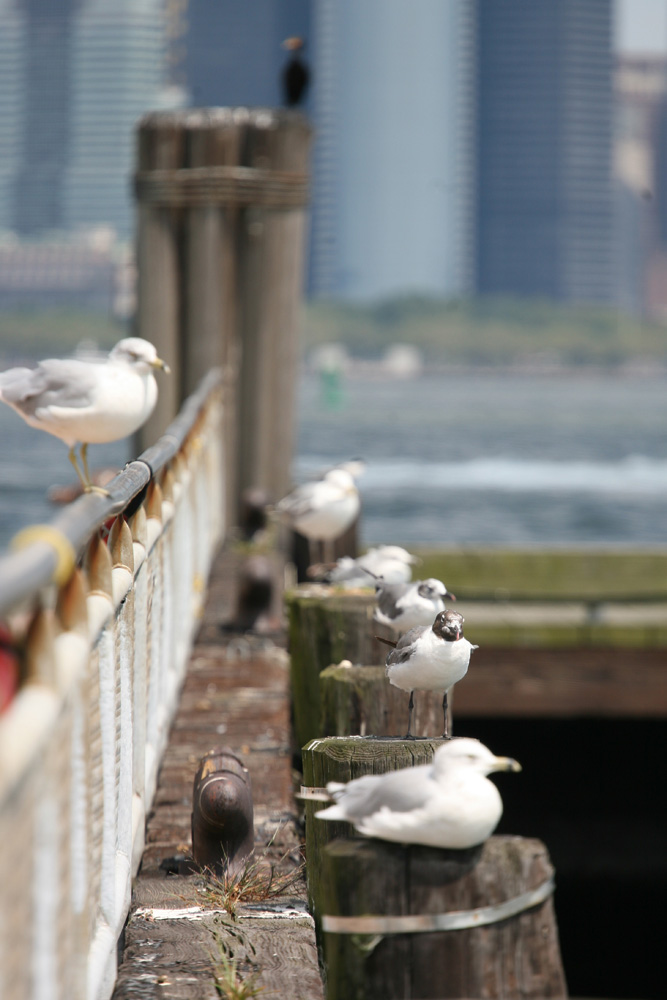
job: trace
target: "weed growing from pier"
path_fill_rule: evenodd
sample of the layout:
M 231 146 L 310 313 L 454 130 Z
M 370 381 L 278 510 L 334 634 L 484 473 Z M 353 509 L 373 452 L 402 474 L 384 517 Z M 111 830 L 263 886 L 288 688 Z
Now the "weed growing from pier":
M 197 890 L 207 906 L 218 909 L 224 909 L 235 921 L 239 904 L 268 901 L 297 891 L 304 875 L 305 865 L 302 861 L 296 868 L 286 872 L 280 872 L 277 867 L 290 855 L 290 849 L 276 862 L 268 861 L 267 854 L 275 838 L 275 835 L 259 857 L 250 857 L 236 874 L 226 871 L 219 875 L 209 869 L 204 870 L 206 882 Z
M 259 984 L 258 980 L 260 975 L 259 967 L 249 959 L 248 954 L 242 959 L 235 955 L 227 940 L 218 931 L 212 931 L 217 951 L 211 955 L 213 967 L 214 982 L 217 993 L 224 1000 L 250 1000 L 265 992 L 265 987 Z M 242 965 L 253 969 L 244 975 L 241 971 Z M 247 943 L 239 938 L 239 943 L 245 948 Z M 232 932 L 233 938 L 238 936 Z

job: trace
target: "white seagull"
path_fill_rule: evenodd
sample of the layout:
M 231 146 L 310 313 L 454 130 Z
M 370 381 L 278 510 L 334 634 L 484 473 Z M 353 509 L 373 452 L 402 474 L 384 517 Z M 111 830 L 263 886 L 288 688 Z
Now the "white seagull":
M 363 835 L 401 843 L 412 843 L 447 849 L 467 849 L 483 842 L 494 832 L 502 814 L 502 801 L 496 786 L 485 776 L 494 771 L 521 771 L 521 765 L 512 758 L 495 756 L 488 748 L 474 738 L 453 739 L 436 750 L 431 764 L 411 767 L 381 775 L 367 775 L 344 784 L 332 782 L 326 788 L 335 804 L 315 814 L 318 819 L 350 822 Z
M 142 426 L 154 409 L 158 391 L 153 372 L 157 368 L 169 373 L 169 368 L 158 356 L 154 346 L 141 338 L 131 337 L 120 341 L 104 360 L 48 359 L 40 362 L 35 369 L 16 368 L 0 373 L 0 399 L 9 405 L 30 425 L 60 438 L 69 448 L 69 456 L 85 491 L 107 492 L 91 484 L 87 461 L 87 445 L 93 443 L 107 443 L 129 436 Z M 80 445 L 81 468 L 74 450 Z
M 454 684 L 462 679 L 467 672 L 472 651 L 478 648 L 462 636 L 464 619 L 460 612 L 445 610 L 437 615 L 431 626 L 421 626 L 411 629 L 396 642 L 378 637 L 384 642 L 394 647 L 386 658 L 386 672 L 390 683 L 410 693 L 407 739 L 414 739 L 411 733 L 412 717 L 414 706 L 414 690 L 428 690 L 443 691 L 444 738 L 448 738 L 447 708 L 448 692 Z
M 376 608 L 374 614 L 374 621 L 387 627 L 398 636 L 415 627 L 431 625 L 435 615 L 445 610 L 444 599 L 456 600 L 455 595 L 449 592 L 442 582 L 433 577 L 422 581 L 415 581 L 411 583 L 387 585 L 379 582 L 376 587 Z
M 290 525 L 293 530 L 298 532 L 311 541 L 330 543 L 342 535 L 352 524 L 358 515 L 360 508 L 360 500 L 353 473 L 346 468 L 336 467 L 325 473 L 322 479 L 299 486 L 276 504 L 274 509 L 279 518 Z
M 413 566 L 419 559 L 400 546 L 390 545 L 382 545 L 370 549 L 365 553 L 355 559 L 346 555 L 338 559 L 336 564 L 326 575 L 326 582 L 349 589 L 374 586 L 378 581 L 389 584 L 407 583 L 411 578 Z

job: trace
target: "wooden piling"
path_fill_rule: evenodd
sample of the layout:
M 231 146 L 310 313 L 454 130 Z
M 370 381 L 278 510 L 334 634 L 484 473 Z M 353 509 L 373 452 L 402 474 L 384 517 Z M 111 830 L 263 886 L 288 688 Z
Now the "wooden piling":
M 365 1000 L 372 997 L 394 1000 L 406 998 L 501 998 L 511 1000 L 567 996 L 552 898 L 553 870 L 544 845 L 538 840 L 502 836 L 490 838 L 485 844 L 466 850 L 445 850 L 362 839 L 336 840 L 325 847 L 322 857 L 322 924 L 328 1000 Z
M 317 922 L 321 912 L 320 895 L 322 891 L 321 865 L 324 847 L 333 839 L 350 837 L 354 832 L 349 823 L 324 821 L 315 818 L 314 813 L 326 807 L 326 802 L 308 797 L 314 793 L 322 795 L 329 781 L 344 782 L 369 774 L 381 774 L 406 767 L 430 763 L 437 748 L 443 740 L 376 740 L 360 737 L 315 739 L 303 748 L 303 796 L 305 819 L 305 837 L 309 904 Z
M 249 112 L 244 134 L 243 163 L 248 169 L 268 175 L 262 198 L 247 207 L 240 219 L 238 248 L 239 320 L 241 344 L 238 474 L 239 488 L 257 487 L 266 490 L 275 502 L 289 490 L 294 431 L 295 377 L 298 362 L 304 250 L 306 235 L 305 199 L 311 131 L 305 117 L 298 112 L 254 109 Z
M 298 325 L 304 255 L 310 125 L 301 113 L 271 109 L 221 108 L 153 113 L 144 117 L 138 126 L 135 189 L 138 205 L 138 295 L 137 334 L 154 343 L 174 373 L 162 383 L 156 412 L 139 434 L 139 451 L 161 433 L 187 395 L 211 367 L 222 367 L 225 377 L 227 419 L 226 471 L 228 523 L 237 523 L 240 493 L 248 486 L 265 488 L 274 498 L 286 490 L 292 453 L 298 349 Z
M 320 724 L 321 709 L 319 675 L 327 667 L 347 659 L 353 664 L 384 664 L 388 648 L 375 639 L 375 634 L 381 634 L 380 629 L 372 620 L 375 603 L 374 591 L 344 591 L 321 585 L 303 585 L 286 594 L 286 603 L 288 612 L 295 746 L 302 747 L 309 740 L 321 735 Z
M 151 416 L 137 433 L 138 450 L 142 451 L 156 441 L 176 415 L 183 399 L 181 366 L 180 331 L 181 300 L 179 251 L 182 228 L 182 213 L 179 207 L 154 198 L 142 197 L 137 187 L 137 271 L 138 275 L 136 333 L 156 346 L 159 356 L 169 364 L 172 375 L 160 380 L 157 404 Z M 145 116 L 137 132 L 137 178 L 172 172 L 182 166 L 184 155 L 184 117 L 174 113 Z
M 384 666 L 369 666 L 349 667 L 333 665 L 319 675 L 320 701 L 321 705 L 320 734 L 325 736 L 361 735 L 399 738 L 407 731 L 409 694 L 389 683 Z M 435 739 L 443 734 L 442 692 L 415 691 L 412 733 L 418 737 Z M 448 700 L 449 734 L 453 735 L 451 704 L 455 693 L 451 690 Z

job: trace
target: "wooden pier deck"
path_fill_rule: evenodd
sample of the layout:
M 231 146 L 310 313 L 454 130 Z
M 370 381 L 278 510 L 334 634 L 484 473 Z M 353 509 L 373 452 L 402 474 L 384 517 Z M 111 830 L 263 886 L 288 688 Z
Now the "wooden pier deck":
M 279 635 L 272 641 L 248 640 L 219 628 L 233 616 L 237 559 L 229 550 L 220 552 L 214 563 L 202 625 L 190 657 L 186 679 L 159 775 L 158 789 L 148 824 L 142 865 L 134 886 L 132 904 L 125 931 L 113 1000 L 196 1000 L 220 997 L 215 987 L 211 956 L 216 953 L 216 936 L 231 945 L 243 972 L 254 971 L 267 994 L 279 1000 L 321 1000 L 323 994 L 317 959 L 314 926 L 306 906 L 305 877 L 289 896 L 239 907 L 236 922 L 201 899 L 199 876 L 167 874 L 161 863 L 191 847 L 192 782 L 200 757 L 215 745 L 229 745 L 242 759 L 250 774 L 254 799 L 256 850 L 260 852 L 274 837 L 268 857 L 289 867 L 300 861 L 300 835 L 293 794 L 288 661 Z

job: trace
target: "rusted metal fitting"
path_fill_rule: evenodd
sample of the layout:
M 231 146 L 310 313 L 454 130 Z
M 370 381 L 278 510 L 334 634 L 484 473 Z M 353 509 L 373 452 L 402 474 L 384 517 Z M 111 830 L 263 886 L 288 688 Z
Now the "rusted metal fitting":
M 224 871 L 234 874 L 242 868 L 254 847 L 253 804 L 249 772 L 230 747 L 214 747 L 202 757 L 194 779 L 192 822 L 192 849 L 195 866 L 208 868 L 220 874 Z

